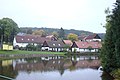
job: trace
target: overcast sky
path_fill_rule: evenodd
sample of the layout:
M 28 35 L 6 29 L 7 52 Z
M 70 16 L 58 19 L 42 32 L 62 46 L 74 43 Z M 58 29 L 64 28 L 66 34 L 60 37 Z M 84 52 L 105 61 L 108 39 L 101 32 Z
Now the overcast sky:
M 105 16 L 104 10 L 108 7 L 110 7 L 111 8 L 115 2 L 115 0 L 0 0 L 0 19 L 4 18 L 2 17 L 7 17 L 12 19 L 17 23 L 19 27 L 42 27 L 55 28 L 59 28 L 63 27 L 63 29 L 72 29 L 90 31 L 96 33 L 101 33 L 105 32 L 105 28 L 101 27 L 105 24 Z

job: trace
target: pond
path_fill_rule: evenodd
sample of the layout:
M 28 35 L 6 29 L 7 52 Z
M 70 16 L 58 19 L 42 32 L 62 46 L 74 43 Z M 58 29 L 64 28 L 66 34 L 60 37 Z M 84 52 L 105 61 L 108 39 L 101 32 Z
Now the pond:
M 92 57 L 84 56 L 74 56 L 68 57 L 56 56 L 52 57 L 54 56 L 50 57 L 41 57 L 33 58 L 9 59 L 0 60 L 0 75 L 5 76 L 12 78 L 16 80 L 106 80 L 101 77 L 102 73 L 103 72 L 97 69 L 100 67 L 100 62 L 98 58 L 99 57 L 90 56 Z M 0 77 L 0 80 L 5 80 L 7 79 L 3 79 L 5 78 Z

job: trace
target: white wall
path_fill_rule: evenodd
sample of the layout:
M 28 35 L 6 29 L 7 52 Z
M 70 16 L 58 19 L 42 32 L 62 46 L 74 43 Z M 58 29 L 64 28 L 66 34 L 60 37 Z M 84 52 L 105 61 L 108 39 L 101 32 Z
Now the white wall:
M 29 44 L 27 43 L 17 43 L 15 38 L 14 37 L 13 45 L 14 47 L 18 45 L 20 47 L 25 47 Z
M 72 48 L 72 52 L 74 52 L 74 49 L 76 49 L 76 52 L 98 52 L 98 49 L 92 49 L 91 51 L 88 49 L 83 49 L 77 48 Z
M 44 50 L 48 50 L 49 52 L 50 48 L 48 47 L 43 47 L 40 49 Z
M 87 39 L 86 41 L 90 42 L 94 41 L 98 41 L 101 42 L 101 39 Z

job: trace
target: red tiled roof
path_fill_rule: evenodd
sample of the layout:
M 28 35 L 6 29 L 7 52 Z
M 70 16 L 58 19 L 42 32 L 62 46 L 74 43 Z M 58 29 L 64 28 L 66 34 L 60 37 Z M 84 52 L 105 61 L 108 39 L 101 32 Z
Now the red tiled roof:
M 75 42 L 75 44 L 76 44 L 78 48 L 86 48 L 90 47 L 95 48 L 101 48 L 101 46 L 102 46 L 100 42 L 86 42 L 78 41 L 80 42 Z
M 16 38 L 16 42 L 19 43 L 43 43 L 45 41 L 50 41 L 52 39 L 48 38 L 35 35 L 24 35 L 20 36 L 18 35 L 14 38 Z
M 63 40 L 64 43 L 71 46 L 73 44 L 71 40 Z

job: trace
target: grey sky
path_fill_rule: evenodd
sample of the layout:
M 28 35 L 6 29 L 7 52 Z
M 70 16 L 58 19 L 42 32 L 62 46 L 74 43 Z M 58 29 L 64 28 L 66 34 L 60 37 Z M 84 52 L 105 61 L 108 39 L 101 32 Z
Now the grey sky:
M 7 17 L 11 18 L 17 23 L 19 27 L 43 27 L 54 28 L 58 28 L 63 27 L 63 29 L 72 29 L 89 31 L 97 33 L 101 33 L 106 31 L 105 30 L 102 26 L 105 24 L 105 16 L 104 10 L 108 7 L 110 7 L 110 9 L 115 1 L 116 0 L 0 0 L 0 19 L 4 18 L 2 17 Z M 100 24 L 102 23 L 103 25 Z

